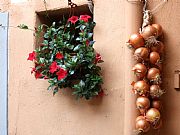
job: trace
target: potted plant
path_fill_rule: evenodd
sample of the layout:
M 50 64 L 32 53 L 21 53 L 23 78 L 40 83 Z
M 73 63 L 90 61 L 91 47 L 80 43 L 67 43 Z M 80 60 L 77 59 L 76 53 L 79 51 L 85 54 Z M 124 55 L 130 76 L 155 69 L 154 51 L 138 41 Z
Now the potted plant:
M 103 92 L 101 86 L 103 82 L 101 74 L 101 68 L 97 64 L 102 62 L 101 55 L 94 50 L 93 45 L 94 44 L 93 37 L 93 30 L 95 26 L 95 23 L 89 15 L 81 15 L 79 16 L 73 16 L 67 19 L 63 19 L 61 22 L 57 23 L 53 22 L 51 26 L 49 26 L 42 24 L 35 29 L 35 35 L 37 39 L 37 46 L 33 52 L 29 54 L 28 60 L 32 61 L 35 63 L 32 69 L 31 73 L 34 73 L 36 79 L 48 79 L 49 84 L 48 90 L 53 90 L 54 95 L 59 89 L 68 87 L 72 89 L 72 94 L 79 98 L 91 99 L 91 98 L 99 95 L 103 96 Z

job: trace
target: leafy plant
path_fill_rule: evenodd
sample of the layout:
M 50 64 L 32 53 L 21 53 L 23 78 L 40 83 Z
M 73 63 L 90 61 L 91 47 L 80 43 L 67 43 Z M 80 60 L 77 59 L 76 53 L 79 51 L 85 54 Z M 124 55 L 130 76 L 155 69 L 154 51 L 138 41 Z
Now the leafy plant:
M 29 54 L 28 60 L 33 61 L 35 65 L 31 72 L 35 74 L 35 78 L 40 79 L 48 79 L 49 85 L 48 90 L 53 90 L 54 94 L 58 92 L 59 88 L 68 88 L 66 87 L 72 88 L 73 92 L 71 93 L 78 98 L 82 98 L 89 99 L 95 96 L 102 95 L 102 90 L 101 85 L 103 82 L 102 77 L 100 72 L 101 68 L 96 64 L 103 62 L 99 53 L 96 53 L 93 47 L 94 42 L 93 39 L 93 30 L 95 26 L 95 22 L 93 22 L 91 17 L 87 15 L 81 15 L 80 17 L 76 16 L 73 16 L 67 20 L 65 19 L 58 23 L 53 22 L 52 26 L 47 26 L 43 24 L 39 26 L 35 30 L 35 35 L 38 41 L 37 46 L 38 46 L 33 52 Z

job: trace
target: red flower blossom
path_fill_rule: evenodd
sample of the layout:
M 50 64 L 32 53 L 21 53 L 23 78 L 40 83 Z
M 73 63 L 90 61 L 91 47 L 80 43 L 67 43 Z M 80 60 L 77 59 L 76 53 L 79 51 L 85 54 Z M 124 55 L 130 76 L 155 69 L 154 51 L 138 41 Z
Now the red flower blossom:
M 42 77 L 42 74 L 38 71 L 36 72 L 35 73 L 35 78 L 37 79 Z
M 31 73 L 31 74 L 36 71 L 36 68 L 32 68 Z
M 103 90 L 102 90 L 98 93 L 98 97 L 102 97 L 106 95 L 105 94 Z
M 54 61 L 54 63 L 53 61 L 51 65 L 50 66 L 50 71 L 49 69 L 50 73 L 54 73 L 56 71 L 58 71 L 56 70 L 60 67 L 56 64 L 58 63 Z
M 49 79 L 46 75 L 44 78 L 45 79 Z
M 58 76 L 58 80 L 64 79 L 67 75 L 67 71 L 65 69 L 61 68 L 60 68 L 58 72 L 55 74 Z
M 88 40 L 86 40 L 86 46 L 89 46 L 90 41 Z
M 29 57 L 26 59 L 31 61 L 35 60 L 36 54 L 34 50 L 32 53 L 29 53 Z
M 57 60 L 58 59 L 62 59 L 64 57 L 59 51 L 56 55 Z
M 88 20 L 92 17 L 88 15 L 81 15 L 80 18 L 80 20 L 83 20 L 84 22 L 88 22 Z
M 78 17 L 76 16 L 73 16 L 67 20 L 74 24 L 78 21 Z
M 100 54 L 98 53 L 96 54 L 95 63 L 97 63 L 102 60 L 102 58 Z

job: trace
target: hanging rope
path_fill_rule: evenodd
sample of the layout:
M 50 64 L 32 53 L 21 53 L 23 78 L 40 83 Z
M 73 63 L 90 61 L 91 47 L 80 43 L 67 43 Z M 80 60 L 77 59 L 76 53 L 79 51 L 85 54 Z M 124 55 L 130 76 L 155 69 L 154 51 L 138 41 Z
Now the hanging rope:
M 68 0 L 68 7 L 69 5 L 72 9 L 73 8 L 77 7 L 77 4 L 74 3 L 70 0 Z
M 151 13 L 154 14 L 157 12 L 158 12 L 158 10 L 162 8 L 168 1 L 169 0 L 163 0 L 163 1 L 159 3 L 156 7 L 151 10 Z
M 147 10 L 147 4 L 148 0 L 144 0 L 143 3 L 144 4 L 143 9 L 143 20 L 142 29 L 141 29 L 142 31 L 145 26 L 146 28 L 146 26 L 151 24 L 153 19 L 152 16 L 152 14 L 150 10 Z
M 94 7 L 93 0 L 87 0 L 87 2 L 90 12 L 93 14 Z

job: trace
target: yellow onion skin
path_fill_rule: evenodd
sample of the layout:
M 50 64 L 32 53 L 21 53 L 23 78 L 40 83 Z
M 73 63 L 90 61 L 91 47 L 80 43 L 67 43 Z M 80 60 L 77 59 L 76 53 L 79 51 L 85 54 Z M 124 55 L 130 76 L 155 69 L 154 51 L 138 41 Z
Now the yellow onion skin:
M 149 84 L 145 83 L 147 82 L 143 80 L 139 81 L 138 81 L 134 84 L 133 89 L 138 95 L 143 96 L 147 95 L 149 92 Z
M 148 132 L 150 130 L 150 126 L 149 122 L 145 119 L 141 119 L 137 121 L 136 122 L 136 130 L 140 131 L 141 132 Z
M 149 25 L 147 26 L 143 29 L 143 30 L 141 34 L 144 39 L 147 39 L 152 36 L 157 36 L 157 29 L 154 27 L 150 25 Z
M 136 106 L 138 110 L 139 108 L 139 110 L 141 114 L 145 114 L 146 110 L 150 107 L 150 100 L 146 97 L 141 96 L 139 97 L 138 97 L 136 101 Z
M 149 50 L 145 47 L 139 47 L 141 48 L 137 48 L 134 53 L 134 57 L 137 62 L 139 62 L 146 61 L 149 55 Z
M 160 40 L 158 43 L 150 48 L 151 51 L 158 52 L 160 54 L 162 54 L 164 51 L 164 45 Z
M 153 100 L 151 104 L 152 108 L 155 108 L 159 110 L 160 111 L 162 107 L 162 102 L 159 100 Z
M 160 120 L 161 116 L 159 110 L 155 108 L 151 108 L 146 112 L 146 116 L 145 116 L 147 121 L 148 121 L 153 124 L 155 124 Z
M 144 40 L 144 39 L 140 34 L 136 33 L 137 34 L 132 34 L 129 39 L 128 43 L 135 49 L 140 48 L 138 47 L 143 47 L 145 43 Z
M 157 36 L 161 36 L 163 32 L 162 26 L 158 24 L 152 24 L 153 27 L 156 28 L 157 32 Z
M 158 64 L 160 61 L 160 57 L 159 53 L 155 52 L 151 52 L 149 58 L 151 64 Z
M 162 91 L 159 85 L 151 85 L 150 87 L 150 91 L 149 92 L 150 96 L 154 99 L 156 98 L 156 99 L 161 97 L 163 95 L 161 94 L 165 94 L 164 93 L 163 89 Z
M 154 84 L 159 84 L 161 81 L 160 74 L 160 70 L 157 68 L 150 68 L 148 71 L 147 75 L 147 79 L 151 80 L 149 81 L 156 83 Z
M 132 72 L 133 70 L 138 79 L 142 79 L 146 76 L 147 70 L 147 69 L 145 65 L 141 63 L 138 63 L 133 67 Z
M 144 119 L 146 118 L 142 115 L 141 115 L 136 118 L 136 122 L 139 120 Z

